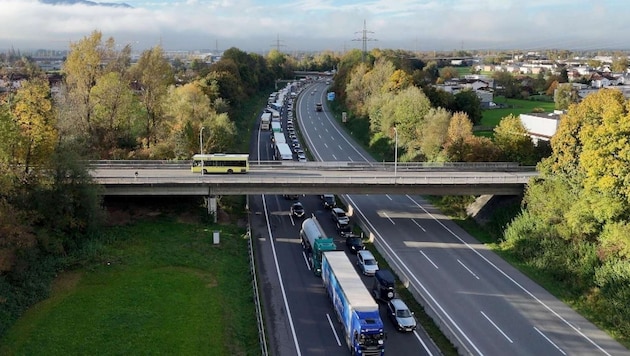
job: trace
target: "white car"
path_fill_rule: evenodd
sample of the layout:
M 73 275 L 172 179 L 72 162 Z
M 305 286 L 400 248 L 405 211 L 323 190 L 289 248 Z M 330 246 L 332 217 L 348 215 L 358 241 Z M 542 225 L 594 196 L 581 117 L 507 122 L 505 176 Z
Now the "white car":
M 357 264 L 364 275 L 369 276 L 373 276 L 379 268 L 378 263 L 372 253 L 368 250 L 362 250 L 357 252 Z

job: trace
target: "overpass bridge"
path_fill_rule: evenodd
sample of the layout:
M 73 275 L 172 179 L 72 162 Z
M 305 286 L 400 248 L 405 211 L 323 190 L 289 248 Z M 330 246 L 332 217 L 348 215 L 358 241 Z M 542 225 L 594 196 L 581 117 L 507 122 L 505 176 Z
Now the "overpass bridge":
M 350 162 L 312 162 L 250 161 L 250 172 L 246 174 L 195 174 L 190 172 L 190 161 L 98 161 L 90 163 L 92 175 L 103 188 L 102 195 L 109 196 L 197 196 L 211 197 L 219 195 L 280 194 L 408 194 L 431 195 L 520 195 L 530 178 L 538 175 L 533 167 L 522 167 L 512 163 L 455 163 L 441 164 L 413 163 L 409 164 Z

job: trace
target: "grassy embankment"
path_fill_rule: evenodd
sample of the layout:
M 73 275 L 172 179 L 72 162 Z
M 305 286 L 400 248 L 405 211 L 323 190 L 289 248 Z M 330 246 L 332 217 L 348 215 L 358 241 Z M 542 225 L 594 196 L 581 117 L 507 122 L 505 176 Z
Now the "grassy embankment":
M 252 355 L 260 353 L 248 266 L 247 245 L 243 229 L 227 226 L 180 222 L 171 216 L 144 219 L 125 226 L 107 228 L 104 233 L 109 243 L 98 248 L 97 259 L 80 270 L 64 272 L 57 278 L 50 298 L 34 306 L 20 319 L 4 338 L 0 351 L 1 355 L 39 355 L 96 354 L 103 355 L 142 354 L 171 354 Z M 213 245 L 212 234 L 215 229 L 221 232 L 221 244 Z

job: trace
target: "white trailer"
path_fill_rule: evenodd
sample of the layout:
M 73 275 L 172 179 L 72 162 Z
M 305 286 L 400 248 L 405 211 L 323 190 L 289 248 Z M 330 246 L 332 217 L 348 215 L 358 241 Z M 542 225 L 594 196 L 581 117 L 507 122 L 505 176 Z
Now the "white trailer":
M 274 141 L 277 145 L 278 144 L 282 143 L 287 144 L 285 135 L 281 132 L 275 132 L 273 133 Z
M 276 150 L 276 159 L 279 160 L 293 160 L 293 154 L 288 144 L 284 143 L 278 143 L 274 146 L 276 147 L 275 152 Z

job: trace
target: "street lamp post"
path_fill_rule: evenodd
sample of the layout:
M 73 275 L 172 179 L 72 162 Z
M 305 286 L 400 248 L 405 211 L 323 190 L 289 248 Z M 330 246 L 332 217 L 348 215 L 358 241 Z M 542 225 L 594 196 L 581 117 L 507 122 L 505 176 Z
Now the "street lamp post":
M 203 132 L 204 128 L 202 125 L 199 132 L 200 148 L 200 154 L 203 154 Z M 201 158 L 201 175 L 205 174 L 204 173 L 204 160 L 202 156 Z
M 397 129 L 394 125 L 395 140 L 395 176 L 397 176 L 397 168 L 398 144 L 398 138 Z

